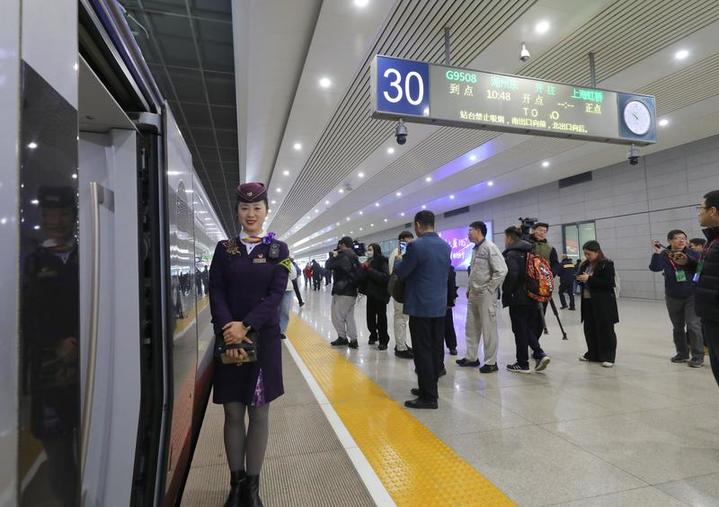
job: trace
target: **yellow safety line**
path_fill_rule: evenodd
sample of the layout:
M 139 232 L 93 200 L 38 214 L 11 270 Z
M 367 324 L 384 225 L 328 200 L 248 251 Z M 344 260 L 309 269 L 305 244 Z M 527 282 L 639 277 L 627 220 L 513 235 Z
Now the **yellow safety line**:
M 389 396 L 361 370 L 336 351 L 307 323 L 293 314 L 288 329 L 288 337 L 379 478 L 398 506 L 458 506 L 481 505 L 496 506 L 515 505 L 508 497 Z

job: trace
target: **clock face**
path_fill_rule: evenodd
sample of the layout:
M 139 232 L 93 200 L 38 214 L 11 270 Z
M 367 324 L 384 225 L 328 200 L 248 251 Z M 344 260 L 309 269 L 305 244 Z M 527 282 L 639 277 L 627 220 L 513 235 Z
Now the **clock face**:
M 646 105 L 638 101 L 634 100 L 627 103 L 624 108 L 623 115 L 625 124 L 630 131 L 637 135 L 643 135 L 647 133 L 651 126 L 651 115 L 649 110 Z

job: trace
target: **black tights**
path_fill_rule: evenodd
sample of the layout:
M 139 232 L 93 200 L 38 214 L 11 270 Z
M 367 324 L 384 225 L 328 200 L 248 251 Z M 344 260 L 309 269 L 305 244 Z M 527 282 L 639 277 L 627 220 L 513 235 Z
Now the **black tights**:
M 246 470 L 248 475 L 259 475 L 263 462 L 268 440 L 269 428 L 269 404 L 257 407 L 247 405 L 237 402 L 223 404 L 225 413 L 224 436 L 225 448 L 229 466 L 231 471 L 237 471 Z M 246 410 L 249 414 L 249 423 L 246 430 L 245 425 L 245 416 Z

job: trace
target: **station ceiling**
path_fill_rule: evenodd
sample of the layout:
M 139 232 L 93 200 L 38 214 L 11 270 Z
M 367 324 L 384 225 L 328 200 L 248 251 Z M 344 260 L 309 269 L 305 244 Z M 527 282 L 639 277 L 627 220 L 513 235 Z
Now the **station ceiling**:
M 466 129 L 410 124 L 408 140 L 402 147 L 394 143 L 394 122 L 371 119 L 369 65 L 377 53 L 444 64 L 444 27 L 451 27 L 451 64 L 589 86 L 588 52 L 595 52 L 598 87 L 656 95 L 658 117 L 667 121 L 658 131 L 658 144 L 642 149 L 643 155 L 719 133 L 719 48 L 719 2 L 712 0 L 594 0 L 588 3 L 571 0 L 252 0 L 230 4 L 230 0 L 122 0 L 130 12 L 147 27 L 156 41 L 143 43 L 147 59 L 176 111 L 200 174 L 227 230 L 231 230 L 231 193 L 238 180 L 259 180 L 269 184 L 272 214 L 267 228 L 286 240 L 296 255 L 324 249 L 344 233 L 357 237 L 406 224 L 423 204 L 436 212 L 444 212 L 626 160 L 626 146 Z M 525 41 L 533 57 L 526 63 L 518 59 L 521 41 Z M 223 86 L 216 93 L 209 88 L 214 79 Z M 471 156 L 471 163 L 458 163 Z

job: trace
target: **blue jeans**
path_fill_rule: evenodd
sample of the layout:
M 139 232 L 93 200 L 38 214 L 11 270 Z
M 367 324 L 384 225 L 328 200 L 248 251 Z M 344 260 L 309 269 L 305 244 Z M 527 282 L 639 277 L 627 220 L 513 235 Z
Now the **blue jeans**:
M 288 326 L 293 297 L 293 291 L 285 291 L 283 297 L 281 301 L 279 318 L 280 320 L 280 330 L 282 334 L 285 334 Z

